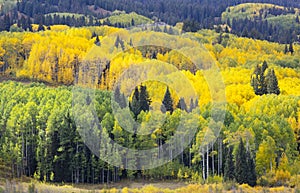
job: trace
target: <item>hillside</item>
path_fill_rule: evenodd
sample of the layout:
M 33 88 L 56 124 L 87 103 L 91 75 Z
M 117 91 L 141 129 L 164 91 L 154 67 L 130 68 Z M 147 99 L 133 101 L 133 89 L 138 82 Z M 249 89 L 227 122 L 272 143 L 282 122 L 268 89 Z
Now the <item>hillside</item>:
M 245 3 L 247 4 L 242 4 L 235 6 L 228 7 L 226 11 L 222 13 L 222 19 L 225 23 L 228 19 L 230 20 L 234 20 L 232 19 L 238 20 L 245 19 L 256 20 L 260 20 L 267 21 L 271 24 L 281 27 L 288 31 L 288 30 L 292 28 L 298 28 L 300 27 L 300 23 L 296 21 L 297 15 L 299 18 L 300 13 L 300 9 L 296 8 L 289 8 L 272 4 L 250 3 Z
M 114 11 L 111 16 L 108 17 L 101 20 L 102 23 L 110 24 L 114 26 L 120 26 L 118 27 L 125 26 L 132 26 L 144 24 L 150 24 L 154 22 L 150 19 L 144 16 L 136 14 L 135 12 L 130 12 L 132 13 L 127 14 L 124 12 L 118 11 Z
M 11 12 L 4 11 L 0 16 L 0 31 L 9 31 L 12 24 L 21 23 L 22 30 L 31 30 L 25 22 L 45 25 L 62 24 L 72 26 L 101 25 L 96 21 L 90 21 L 86 22 L 70 19 L 56 18 L 54 23 L 54 18 L 46 18 L 44 14 L 55 13 L 63 13 L 82 14 L 89 18 L 91 16 L 100 19 L 107 17 L 115 10 L 120 10 L 129 13 L 135 12 L 139 15 L 141 15 L 156 21 L 161 21 L 170 25 L 175 25 L 179 22 L 185 22 L 184 31 L 196 31 L 200 29 L 214 29 L 219 30 L 218 25 L 227 23 L 233 29 L 232 33 L 241 36 L 249 37 L 257 39 L 261 39 L 283 43 L 297 42 L 300 39 L 293 34 L 298 34 L 299 29 L 290 26 L 296 24 L 291 20 L 287 22 L 281 22 L 286 19 L 293 19 L 292 17 L 280 17 L 270 19 L 270 23 L 267 27 L 264 19 L 255 21 L 257 24 L 253 22 L 245 22 L 240 15 L 244 16 L 248 14 L 248 11 L 241 14 L 237 14 L 238 24 L 229 24 L 225 18 L 222 22 L 221 17 L 226 18 L 226 10 L 229 10 L 228 7 L 243 4 L 243 0 L 235 0 L 223 1 L 217 0 L 213 1 L 203 0 L 191 1 L 191 0 L 180 2 L 183 0 L 171 0 L 155 2 L 148 0 L 142 2 L 135 0 L 130 0 L 125 2 L 120 0 L 114 1 L 105 0 L 99 1 L 77 1 L 73 0 L 69 1 L 54 0 L 56 1 L 42 0 L 23 0 L 12 9 L 7 9 Z M 275 15 L 280 15 L 288 13 L 292 10 L 288 8 L 298 9 L 300 4 L 299 0 L 292 1 L 272 0 L 261 0 L 259 3 L 273 3 L 278 9 L 273 10 Z M 127 21 L 121 25 L 112 24 L 108 22 L 103 23 L 119 27 L 128 26 L 129 22 Z M 253 6 L 247 5 L 249 7 L 249 19 L 258 13 L 253 14 Z M 282 11 L 283 6 L 289 9 L 281 13 L 276 13 Z M 246 1 L 252 3 L 258 3 L 258 0 Z M 264 33 L 261 29 L 268 29 L 269 33 Z M 282 24 L 284 29 L 276 27 Z M 247 33 L 241 32 L 247 28 Z M 238 6 L 237 11 L 239 10 L 240 6 Z
M 0 123 L 1 132 L 0 167 L 7 168 L 2 175 L 12 177 L 28 176 L 38 180 L 50 182 L 89 183 L 108 183 L 131 179 L 141 179 L 181 180 L 197 183 L 210 183 L 228 181 L 221 176 L 228 175 L 228 167 L 224 163 L 238 160 L 237 151 L 245 152 L 242 147 L 244 143 L 251 151 L 244 156 L 253 163 L 250 170 L 241 170 L 247 174 L 254 173 L 252 178 L 234 177 L 240 185 L 244 182 L 252 185 L 294 187 L 296 182 L 299 163 L 299 112 L 300 80 L 299 63 L 300 45 L 292 44 L 294 52 L 284 50 L 287 45 L 238 37 L 232 34 L 218 33 L 211 30 L 201 30 L 196 33 L 170 34 L 168 27 L 165 33 L 154 31 L 150 28 L 138 27 L 131 29 L 125 29 L 106 26 L 96 27 L 67 28 L 51 31 L 58 26 L 50 26 L 50 30 L 37 32 L 0 33 L 1 73 L 19 79 L 50 83 L 51 88 L 39 83 L 25 84 L 4 81 L 0 86 L 0 111 L 2 115 Z M 136 147 L 142 150 L 155 149 L 153 156 L 158 157 L 156 146 L 167 142 L 173 135 L 174 129 L 179 128 L 180 136 L 185 136 L 194 131 L 190 146 L 181 146 L 182 151 L 169 162 L 159 167 L 137 170 L 131 170 L 138 166 L 146 157 L 119 149 L 118 146 L 106 141 L 112 138 L 120 145 L 127 147 Z M 89 123 L 95 115 L 103 129 L 100 134 L 96 128 L 91 128 L 92 139 L 84 138 L 83 124 Z M 265 76 L 266 94 L 259 94 L 259 86 L 255 86 L 255 81 L 263 81 L 255 74 L 259 71 L 260 78 Z M 204 146 L 209 151 L 199 155 L 199 149 L 203 148 L 202 137 L 208 132 L 211 141 Z M 130 129 L 135 119 L 141 122 L 137 127 L 139 132 L 146 132 L 148 135 L 135 135 Z M 211 101 L 223 101 L 226 96 L 227 107 L 221 105 L 212 110 Z M 102 157 L 98 158 L 99 152 L 92 148 L 98 138 L 104 139 L 100 143 Z M 216 68 L 219 68 L 223 83 L 219 82 Z M 166 154 L 174 149 L 161 149 L 160 154 Z M 221 152 L 230 152 L 232 159 Z M 91 94 L 86 95 L 85 87 L 94 88 L 86 91 Z M 220 134 L 213 130 L 222 127 Z M 26 142 L 22 143 L 20 136 L 23 136 Z M 141 110 L 137 105 L 142 105 L 145 110 Z M 219 88 L 211 93 L 213 87 Z M 178 139 L 187 142 L 187 138 Z M 26 154 L 22 153 L 22 149 L 26 149 Z M 273 163 L 263 161 L 271 159 Z M 93 107 L 96 111 L 88 111 Z M 110 102 L 116 98 L 116 103 Z M 27 165 L 22 164 L 24 159 Z
M 0 192 L 97 192 L 258 192 L 299 192 L 300 188 L 300 29 L 299 17 L 300 1 L 266 0 L 160 0 L 156 1 L 150 0 L 22 0 L 0 14 Z

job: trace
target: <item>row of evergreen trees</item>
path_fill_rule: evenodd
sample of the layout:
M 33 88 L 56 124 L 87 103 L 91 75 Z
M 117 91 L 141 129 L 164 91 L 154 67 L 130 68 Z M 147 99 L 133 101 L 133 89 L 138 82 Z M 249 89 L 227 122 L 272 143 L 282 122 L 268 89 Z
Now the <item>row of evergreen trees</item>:
M 151 100 L 148 93 L 147 88 L 144 84 L 140 86 L 135 88 L 130 102 L 129 103 L 129 107 L 134 116 L 135 120 L 137 117 L 141 112 L 142 111 L 146 112 L 150 110 Z M 174 106 L 174 100 L 171 95 L 171 93 L 169 87 L 167 87 L 162 102 L 161 107 L 161 111 L 164 113 L 168 112 L 173 113 L 173 111 L 177 108 L 183 110 L 187 112 L 191 112 L 192 110 L 198 106 L 198 101 L 196 98 L 195 103 L 193 99 L 191 99 L 190 103 L 190 107 L 188 108 L 184 99 L 185 98 L 180 98 L 176 106 Z M 124 94 L 121 94 L 119 88 L 117 88 L 114 95 L 115 99 L 115 101 L 119 103 L 120 107 L 122 108 L 126 107 L 126 100 Z
M 256 20 L 252 20 L 247 18 L 245 19 L 233 19 L 231 22 L 229 19 L 226 23 L 231 27 L 231 33 L 235 34 L 239 36 L 252 38 L 257 39 L 272 41 L 282 43 L 289 43 L 299 41 L 299 37 L 296 35 L 300 33 L 300 28 L 295 28 L 289 29 L 283 28 L 277 25 L 270 24 L 267 20 L 260 19 Z M 300 20 L 297 16 L 296 20 Z
M 233 158 L 233 152 L 232 147 L 229 147 L 228 150 L 225 162 L 224 175 L 225 180 L 230 180 L 235 181 L 241 184 L 248 184 L 251 186 L 255 186 L 256 184 L 257 177 L 255 169 L 255 163 L 253 157 L 252 157 L 250 152 L 246 149 L 242 140 L 241 138 L 240 141 L 238 148 L 236 152 L 235 158 Z
M 18 27 L 26 31 L 32 31 L 32 27 L 31 24 L 38 24 L 41 26 L 60 25 L 58 24 L 66 25 L 74 27 L 91 26 L 97 26 L 102 25 L 99 20 L 97 20 L 90 16 L 90 17 L 81 16 L 79 17 L 75 17 L 75 15 L 61 16 L 56 14 L 43 16 L 44 15 L 37 15 L 33 18 L 28 17 L 23 15 L 20 19 L 19 17 L 16 18 L 7 14 L 2 17 L 0 17 L 0 31 L 10 31 L 13 24 L 17 24 Z

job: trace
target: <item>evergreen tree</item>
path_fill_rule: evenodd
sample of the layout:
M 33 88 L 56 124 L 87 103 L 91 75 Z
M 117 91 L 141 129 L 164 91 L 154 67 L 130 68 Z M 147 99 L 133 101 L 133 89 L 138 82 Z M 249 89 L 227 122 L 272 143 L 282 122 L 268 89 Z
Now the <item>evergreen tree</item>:
M 236 181 L 240 184 L 247 183 L 248 164 L 247 163 L 246 150 L 243 142 L 241 138 L 240 137 L 240 142 L 236 153 L 235 160 L 235 175 Z
M 139 98 L 140 108 L 141 111 L 149 111 L 150 106 L 151 102 L 151 101 L 148 94 L 146 86 L 141 85 L 140 88 Z
M 288 45 L 285 45 L 284 54 L 287 54 L 289 52 Z
M 134 26 L 135 24 L 135 22 L 133 18 L 132 18 L 131 22 L 131 26 Z
M 169 27 L 168 33 L 172 35 L 174 34 L 173 28 L 171 27 Z
M 139 99 L 139 94 L 140 96 L 139 92 L 138 87 L 136 87 L 132 97 L 132 99 L 129 105 L 130 109 L 134 115 L 134 118 L 137 119 L 137 117 L 141 111 L 141 109 Z
M 182 110 L 187 111 L 187 106 L 184 100 L 184 98 L 180 98 L 180 100 L 178 102 L 176 107 Z
M 7 32 L 8 31 L 10 30 L 11 22 L 9 14 L 5 14 L 7 15 L 4 15 L 4 28 Z
M 247 163 L 248 167 L 247 182 L 250 186 L 254 186 L 256 185 L 257 177 L 256 173 L 254 160 L 251 155 L 249 151 L 247 151 Z
M 296 19 L 296 23 L 300 23 L 299 20 L 299 16 L 297 15 Z
M 194 101 L 193 98 L 191 98 L 190 103 L 189 112 L 193 112 L 192 111 L 195 107 Z
M 278 85 L 278 81 L 274 71 L 274 69 L 270 69 L 268 72 L 267 77 L 266 75 L 267 89 L 267 94 L 274 94 L 278 95 L 280 94 L 280 90 Z
M 289 51 L 291 54 L 292 56 L 294 52 L 293 43 L 290 43 L 289 47 Z
M 168 31 L 166 26 L 165 24 L 163 31 L 165 33 L 169 32 Z
M 38 27 L 38 31 L 45 31 L 45 28 L 42 24 L 41 22 Z
M 100 46 L 101 44 L 98 34 L 96 37 L 95 43 L 94 41 L 95 45 Z
M 130 38 L 130 42 L 129 43 L 130 47 L 133 47 L 133 43 L 132 38 Z
M 225 162 L 224 173 L 224 177 L 226 181 L 230 180 L 234 180 L 235 175 L 234 171 L 235 171 L 234 163 L 233 160 L 232 147 L 229 147 L 228 150 Z
M 25 29 L 31 32 L 33 31 L 32 27 L 32 23 L 30 17 L 27 18 L 26 26 L 27 28 Z
M 115 45 L 116 48 L 118 48 L 120 43 L 120 37 L 118 35 L 116 39 L 114 46 Z
M 169 87 L 167 87 L 164 97 L 164 99 L 163 99 L 161 108 L 162 112 L 166 112 L 168 111 L 172 113 L 174 109 L 173 108 L 173 100 L 171 96 L 171 94 L 169 90 Z
M 277 78 L 276 78 L 274 70 L 269 70 L 267 76 L 265 76 L 265 72 L 268 68 L 267 62 L 265 60 L 262 65 L 262 66 L 257 65 L 256 69 L 255 69 L 253 74 L 251 78 L 251 86 L 252 86 L 254 90 L 256 95 L 273 94 L 271 93 L 278 94 L 281 92 L 279 90 Z

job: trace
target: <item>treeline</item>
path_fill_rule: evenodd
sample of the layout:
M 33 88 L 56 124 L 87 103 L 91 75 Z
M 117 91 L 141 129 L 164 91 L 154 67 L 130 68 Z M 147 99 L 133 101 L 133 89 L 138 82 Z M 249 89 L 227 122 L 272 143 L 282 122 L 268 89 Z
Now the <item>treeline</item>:
M 66 24 L 70 26 L 75 26 L 98 25 L 99 21 L 94 21 L 92 17 L 98 18 L 103 18 L 109 14 L 107 11 L 99 10 L 101 8 L 111 11 L 118 10 L 124 10 L 127 12 L 135 12 L 148 17 L 157 21 L 161 20 L 166 23 L 173 25 L 179 22 L 185 21 L 184 31 L 196 31 L 200 29 L 214 29 L 215 25 L 222 24 L 221 15 L 227 7 L 248 2 L 271 3 L 288 7 L 299 7 L 300 1 L 286 1 L 278 0 L 274 1 L 268 0 L 259 1 L 255 0 L 247 1 L 242 0 L 214 1 L 203 0 L 191 1 L 173 0 L 161 1 L 153 1 L 149 0 L 141 2 L 136 0 L 130 0 L 130 2 L 102 0 L 93 0 L 67 1 L 57 0 L 53 1 L 45 0 L 25 0 L 17 3 L 16 8 L 4 17 L 3 15 L 0 20 L 7 25 L 2 26 L 0 30 L 9 30 L 8 24 L 21 23 L 20 12 L 26 19 L 30 18 L 33 23 L 46 25 L 57 24 Z M 253 21 L 251 20 L 236 20 L 231 22 L 232 33 L 242 36 L 279 42 L 283 43 L 287 43 L 298 40 L 294 34 L 299 34 L 299 29 L 282 29 L 274 25 L 267 24 L 262 20 Z M 83 22 L 84 18 L 76 19 L 71 17 L 52 18 L 53 22 L 45 14 L 58 12 L 66 12 L 83 14 L 90 17 Z M 292 9 L 288 9 L 280 12 L 276 9 L 268 10 L 276 15 L 281 14 L 290 13 Z M 123 26 L 119 23 L 118 28 Z M 6 19 L 10 16 L 10 20 Z M 107 21 L 106 24 L 111 25 Z
M 42 27 L 47 26 L 51 29 L 49 26 L 54 25 L 67 25 L 71 27 L 93 26 L 99 26 L 101 25 L 100 21 L 91 16 L 88 17 L 84 16 L 79 16 L 73 15 L 71 14 L 66 16 L 64 15 L 55 14 L 51 15 L 35 15 L 33 19 L 29 17 L 22 15 L 20 19 L 15 19 L 8 14 L 6 14 L 5 16 L 4 14 L 2 21 L 0 25 L 0 31 L 12 31 L 12 32 L 20 30 L 29 31 L 33 32 L 32 25 L 33 24 L 37 24 L 41 26 L 38 31 L 44 30 L 46 30 Z M 12 27 L 15 23 L 18 28 L 16 28 Z
M 268 23 L 268 21 L 266 20 L 261 19 L 255 20 L 249 19 L 245 18 L 247 19 L 234 19 L 231 21 L 227 21 L 227 24 L 232 28 L 231 33 L 235 34 L 239 36 L 252 38 L 255 39 L 265 40 L 282 43 L 289 43 L 296 42 L 300 41 L 300 38 L 296 35 L 300 33 L 300 28 L 295 27 L 290 29 L 284 28 L 282 26 L 274 24 Z M 299 19 L 298 22 L 299 24 Z
M 149 132 L 149 135 L 139 135 L 129 132 L 116 118 L 112 110 L 111 101 L 111 92 L 96 90 L 94 98 L 78 93 L 74 96 L 84 99 L 77 104 L 71 96 L 74 92 L 71 87 L 48 88 L 39 84 L 32 84 L 24 85 L 13 82 L 1 83 L 0 89 L 1 99 L 0 146 L 1 168 L 7 169 L 0 174 L 7 178 L 18 177 L 24 175 L 44 181 L 54 182 L 97 183 L 115 182 L 124 179 L 142 178 L 147 179 L 187 179 L 197 182 L 204 182 L 218 180 L 223 176 L 225 180 L 235 180 L 239 183 L 247 183 L 253 186 L 257 182 L 263 185 L 287 185 L 292 175 L 297 174 L 299 164 L 296 137 L 299 137 L 299 132 L 289 122 L 296 121 L 299 108 L 294 97 L 286 97 L 264 96 L 256 106 L 259 111 L 240 111 L 236 105 L 230 104 L 228 109 L 213 109 L 209 104 L 202 107 L 197 107 L 189 113 L 172 105 L 173 112 L 169 109 L 170 100 L 167 88 L 163 103 L 168 112 L 151 112 L 151 119 L 160 120 L 165 117 L 163 124 L 153 123 L 142 124 L 140 129 Z M 179 124 L 184 125 L 187 129 L 178 129 L 182 137 L 190 132 L 189 128 L 196 128 L 197 134 L 188 147 L 181 147 L 183 151 L 176 157 L 172 157 L 170 162 L 155 169 L 135 171 L 123 169 L 130 165 L 139 165 L 139 159 L 125 151 L 119 152 L 116 146 L 108 141 L 112 139 L 121 146 L 138 149 L 145 149 L 156 148 L 170 140 Z M 76 124 L 79 117 L 74 117 L 74 112 L 87 122 L 92 118 L 85 112 L 94 107 L 101 126 L 92 131 L 100 140 L 97 146 L 116 153 L 117 157 L 105 157 L 116 166 L 113 166 L 96 157 L 86 145 L 80 134 L 80 127 Z M 141 123 L 149 118 L 148 110 L 143 107 L 138 114 L 131 113 Z M 163 149 L 158 148 L 158 158 L 174 148 L 170 146 L 169 148 Z M 141 97 L 139 103 L 147 106 L 150 100 L 145 97 Z M 214 128 L 219 126 L 223 128 L 219 135 L 213 132 Z M 137 92 L 146 94 L 145 87 L 140 87 Z M 106 156 L 105 152 L 100 149 L 99 156 Z M 225 121 L 219 120 L 222 114 L 225 114 Z M 128 99 L 133 107 L 134 98 Z M 212 111 L 218 116 L 210 117 Z M 142 103 L 141 99 L 146 99 L 148 103 Z M 180 140 L 188 140 L 184 137 Z

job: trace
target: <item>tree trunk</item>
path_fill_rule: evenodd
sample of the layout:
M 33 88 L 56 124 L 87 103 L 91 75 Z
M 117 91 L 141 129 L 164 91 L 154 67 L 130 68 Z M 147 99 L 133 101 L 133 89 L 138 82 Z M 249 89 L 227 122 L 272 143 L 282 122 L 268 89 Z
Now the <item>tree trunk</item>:
M 207 155 L 206 160 L 206 170 L 207 168 L 206 175 L 208 180 L 209 174 L 209 145 L 207 145 L 206 148 L 206 157 Z
M 214 168 L 215 170 L 214 165 L 214 146 L 212 143 L 212 174 L 214 177 Z

